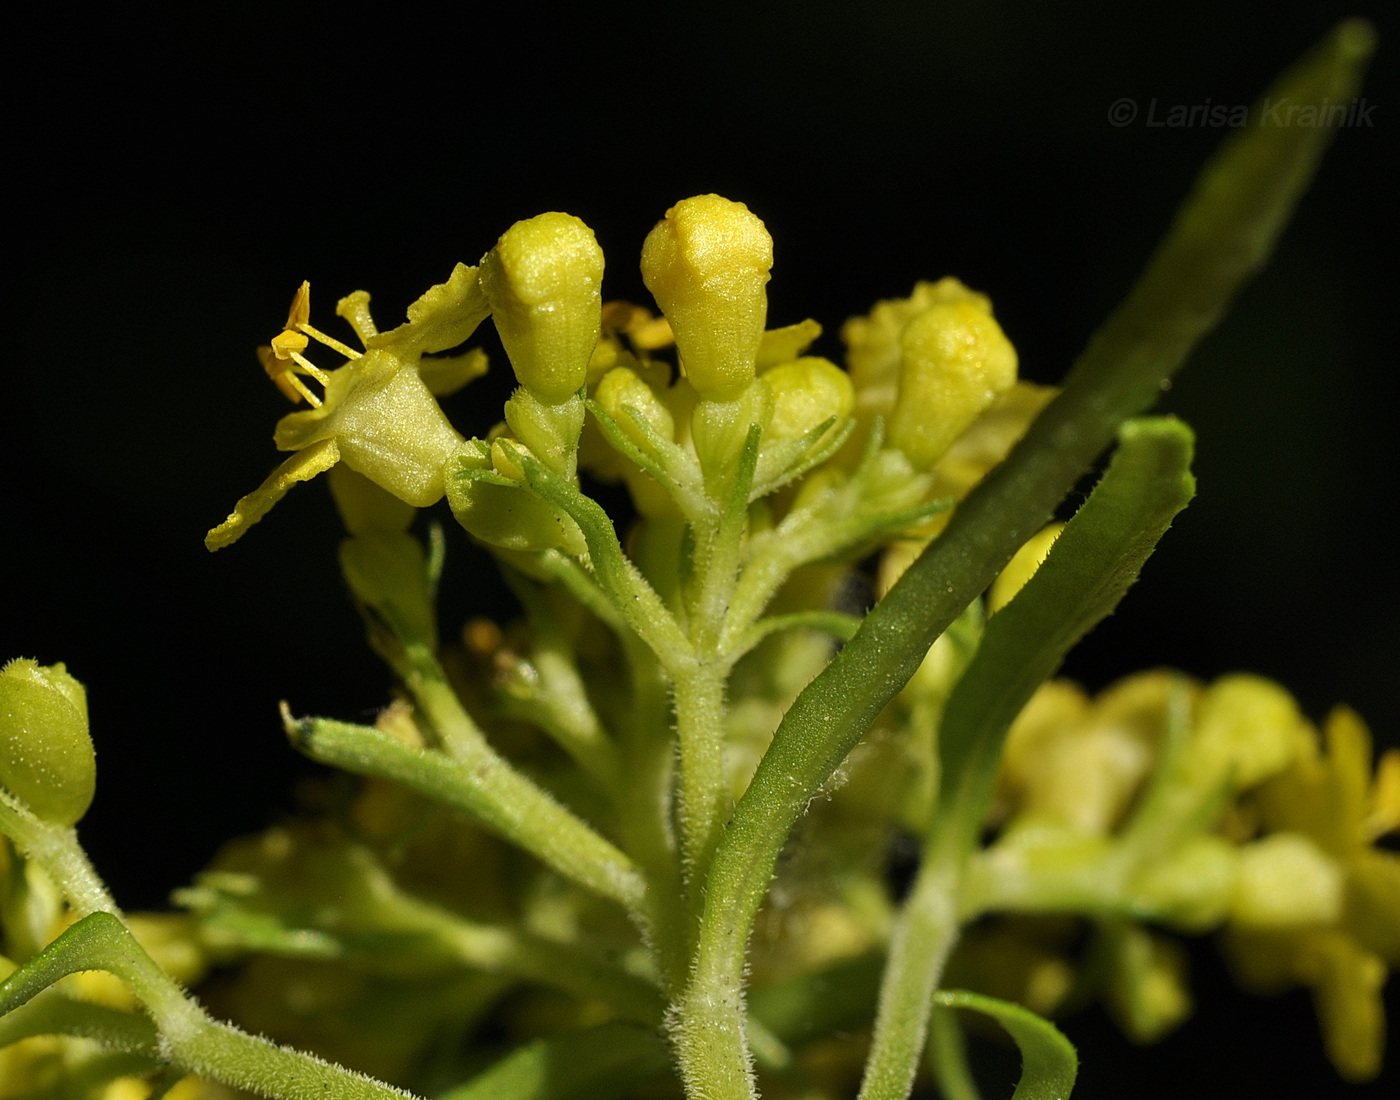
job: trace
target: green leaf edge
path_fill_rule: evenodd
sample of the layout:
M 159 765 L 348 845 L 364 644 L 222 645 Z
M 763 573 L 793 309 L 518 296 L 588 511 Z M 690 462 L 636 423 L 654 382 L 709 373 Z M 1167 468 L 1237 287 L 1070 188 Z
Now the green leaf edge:
M 1012 1038 L 1022 1053 L 1023 1069 L 1011 1100 L 1068 1100 L 1077 1076 L 1078 1056 L 1073 1045 L 1051 1022 L 1019 1005 L 968 991 L 938 991 L 932 996 L 935 1005 L 976 1011 L 993 1018 Z

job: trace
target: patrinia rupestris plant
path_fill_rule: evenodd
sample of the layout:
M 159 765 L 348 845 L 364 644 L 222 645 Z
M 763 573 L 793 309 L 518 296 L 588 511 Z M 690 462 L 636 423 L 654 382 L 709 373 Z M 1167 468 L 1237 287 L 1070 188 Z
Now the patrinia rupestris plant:
M 1260 112 L 1211 162 L 1146 271 L 1056 392 L 1017 381 L 1017 358 L 985 296 L 945 277 L 846 324 L 847 368 L 805 352 L 821 330 L 815 321 L 768 329 L 769 233 L 745 206 L 710 194 L 677 202 L 644 242 L 641 272 L 662 313 L 602 298 L 603 255 L 583 221 L 555 212 L 515 224 L 475 267 L 460 265 L 381 333 L 363 291 L 338 301 L 358 349 L 314 328 L 306 285 L 260 360 L 297 410 L 276 427 L 287 460 L 206 537 L 211 550 L 235 542 L 296 484 L 326 474 L 347 529 L 339 564 L 400 693 L 372 727 L 282 712 L 294 746 L 359 781 L 328 785 L 312 815 L 228 846 L 166 916 L 122 916 L 73 832 L 93 792 L 84 688 L 63 669 L 17 659 L 0 673 L 0 912 L 7 979 L 0 989 L 0 1096 L 212 1095 L 225 1086 L 289 1100 L 404 1095 L 296 1047 L 450 1100 L 686 1095 L 695 1100 L 777 1096 L 899 1100 L 927 1073 L 947 1098 L 972 1098 L 960 1011 L 996 1020 L 1021 1049 L 1020 1098 L 1068 1095 L 1077 1055 L 1045 1016 L 1098 995 L 1135 1039 L 1161 1036 L 1190 1011 L 1174 932 L 1217 931 L 1249 987 L 1311 986 L 1329 1058 L 1347 1079 L 1377 1074 L 1385 1035 L 1379 988 L 1400 957 L 1400 860 L 1372 844 L 1400 824 L 1400 753 L 1372 765 L 1367 730 L 1350 711 L 1334 712 L 1320 737 L 1280 686 L 1242 674 L 1204 685 L 1165 671 L 1134 676 L 1092 699 L 1053 676 L 1068 649 L 1114 607 L 1193 490 L 1189 429 L 1143 413 L 1274 245 L 1372 48 L 1366 25 L 1343 25 L 1269 93 L 1300 107 L 1285 124 Z M 444 571 L 443 533 L 416 516 L 445 498 L 455 521 L 493 553 L 524 614 L 505 629 L 483 619 L 440 635 L 433 600 Z M 437 400 L 483 373 L 486 356 L 462 346 L 490 318 L 520 384 L 487 439 L 463 439 Z M 209 995 L 247 1028 L 292 1042 L 285 1048 L 213 1019 L 179 984 L 237 963 Z M 1073 484 L 1112 446 L 1102 479 L 1066 524 L 1046 527 Z M 588 492 L 608 481 L 625 485 L 634 512 L 621 529 Z M 892 890 L 887 862 L 897 840 L 919 852 L 908 890 Z M 878 600 L 863 615 L 850 579 L 874 559 Z

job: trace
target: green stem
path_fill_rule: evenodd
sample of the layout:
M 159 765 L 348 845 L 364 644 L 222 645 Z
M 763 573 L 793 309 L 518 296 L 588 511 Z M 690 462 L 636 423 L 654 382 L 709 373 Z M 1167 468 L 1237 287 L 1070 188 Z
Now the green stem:
M 121 911 L 80 845 L 74 828 L 53 825 L 38 818 L 24 804 L 0 788 L 0 832 L 10 837 L 21 851 L 45 870 L 63 892 L 69 903 L 81 917 L 94 912 L 108 912 L 120 917 Z
M 406 645 L 393 665 L 412 697 L 420 714 L 435 735 L 442 750 L 454 760 L 465 762 L 474 758 L 486 744 L 484 733 L 463 706 L 435 655 L 423 645 Z
M 672 709 L 671 687 L 652 652 L 636 637 L 626 632 L 621 637 L 631 676 L 631 703 L 623 720 L 621 746 L 629 790 L 617 807 L 621 844 L 642 868 L 651 887 L 648 897 L 652 915 L 649 927 L 652 951 L 669 997 L 681 987 L 688 972 L 691 926 L 686 910 L 680 862 L 673 833 L 672 815 L 676 753 L 668 731 Z
M 733 805 L 725 768 L 725 689 L 732 662 L 722 658 L 717 648 L 742 565 L 749 496 L 756 467 L 761 429 L 755 424 L 749 427 L 742 450 L 723 481 L 725 497 L 714 500 L 716 521 L 693 524 L 696 543 L 696 595 L 689 617 L 693 661 L 667 663 L 672 680 L 679 753 L 680 783 L 680 818 L 685 878 L 693 918 L 700 908 L 694 901 Z
M 0 988 L 0 1015 L 21 1005 L 65 976 L 84 970 L 107 970 L 123 980 L 157 1024 L 162 1058 L 193 1074 L 275 1100 L 402 1100 L 411 1094 L 313 1057 L 282 1048 L 211 1019 L 196 1003 L 186 997 L 177 984 L 150 958 L 118 918 L 108 913 L 93 913 L 64 932 L 46 951 L 17 970 Z
M 1105 917 L 1130 916 L 1148 919 L 1154 916 L 1125 895 L 1125 881 L 1112 848 L 1093 849 L 1077 860 L 1057 860 L 1054 868 L 1043 870 L 1027 866 L 1027 854 L 1005 846 L 993 846 L 968 862 L 959 899 L 960 918 L 966 923 L 987 912 L 1049 913 Z
M 275 1100 L 379 1100 L 402 1100 L 413 1095 L 358 1073 L 308 1055 L 278 1046 L 210 1018 L 188 1001 L 190 1010 L 180 1022 L 182 1030 L 177 1034 L 162 1020 L 162 1031 L 171 1060 L 199 1076 Z
M 564 588 L 584 607 L 590 611 L 620 637 L 627 636 L 627 625 L 618 610 L 603 591 L 596 578 L 577 561 L 558 550 L 549 550 L 532 557 L 534 564 Z
M 873 1040 L 858 1100 L 903 1100 L 908 1096 L 925 1043 L 931 1000 L 948 957 L 960 931 L 955 901 L 957 873 L 949 864 L 926 859 L 895 925 L 881 989 Z
M 729 665 L 714 663 L 695 666 L 675 681 L 674 692 L 680 771 L 680 817 L 686 882 L 692 895 L 697 894 L 733 805 L 725 768 L 724 695 Z
M 432 930 L 433 939 L 452 957 L 473 968 L 491 974 L 527 980 L 566 991 L 584 1002 L 601 1001 L 633 1020 L 656 1028 L 661 1023 L 663 1006 L 658 989 L 581 946 L 559 943 L 523 933 L 514 928 L 476 924 L 453 918 L 440 921 Z
M 616 799 L 621 775 L 620 763 L 617 752 L 589 698 L 577 666 L 572 644 L 559 624 L 544 592 L 520 572 L 502 563 L 502 573 L 508 585 L 519 600 L 534 631 L 535 639 L 529 658 L 539 676 L 538 688 L 523 710 L 571 756 L 576 763 Z
M 692 637 L 701 652 L 712 652 L 722 631 L 740 573 L 750 491 L 756 466 L 761 432 L 757 424 L 750 426 L 743 448 L 733 469 L 723 481 L 728 495 L 722 500 L 715 500 L 717 522 L 694 524 L 697 548 L 696 571 L 698 578 L 698 597 L 691 609 Z
M 622 550 L 611 520 L 601 506 L 525 452 L 517 450 L 514 456 L 524 471 L 531 487 L 545 500 L 565 513 L 577 523 L 585 538 L 593 574 L 602 590 L 630 629 L 648 645 L 668 670 L 693 658 L 690 643 L 659 596 Z

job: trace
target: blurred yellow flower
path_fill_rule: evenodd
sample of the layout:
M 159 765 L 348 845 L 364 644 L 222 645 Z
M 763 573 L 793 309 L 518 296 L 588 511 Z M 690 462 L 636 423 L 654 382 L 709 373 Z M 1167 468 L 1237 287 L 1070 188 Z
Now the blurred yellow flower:
M 1381 991 L 1389 970 L 1400 964 L 1400 856 L 1373 847 L 1374 840 L 1400 826 L 1400 749 L 1385 752 L 1373 777 L 1371 736 L 1359 716 L 1340 707 L 1327 719 L 1324 752 L 1314 733 L 1286 770 L 1263 782 L 1253 795 L 1265 836 L 1242 849 L 1243 868 L 1224 941 L 1241 983 L 1258 992 L 1272 992 L 1303 984 L 1312 990 L 1329 1058 L 1343 1078 L 1359 1082 L 1375 1077 L 1381 1068 L 1386 1030 Z

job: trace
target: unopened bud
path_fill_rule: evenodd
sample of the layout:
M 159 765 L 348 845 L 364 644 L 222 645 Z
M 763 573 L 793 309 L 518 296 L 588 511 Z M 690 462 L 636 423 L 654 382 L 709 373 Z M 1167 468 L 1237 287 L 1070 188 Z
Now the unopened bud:
M 1252 787 L 1289 766 L 1311 735 L 1295 701 L 1282 687 L 1262 677 L 1236 673 L 1219 679 L 1210 686 L 1200 701 L 1188 757 L 1189 775 L 1199 785 L 1215 785 L 1229 778 L 1235 791 Z
M 678 202 L 648 235 L 643 247 L 641 265 L 643 279 L 673 329 L 683 368 L 692 385 L 705 398 L 724 401 L 735 399 L 754 378 L 755 363 L 766 320 L 766 286 L 773 260 L 772 240 L 763 224 L 744 204 L 706 194 Z
M 935 305 L 911 321 L 903 332 L 899 388 L 890 422 L 890 442 L 906 454 L 917 469 L 929 469 L 993 401 L 1016 382 L 1017 353 L 989 312 L 973 299 Z
M 839 423 L 851 415 L 854 404 L 854 389 L 847 373 L 828 360 L 818 357 L 805 357 L 773 368 L 764 373 L 763 380 L 772 391 L 774 403 L 773 415 L 766 430 L 765 442 L 797 440 L 833 417 Z
M 37 817 L 56 825 L 71 826 L 83 816 L 91 802 L 95 787 L 95 758 L 89 733 L 85 689 L 61 664 L 45 667 L 30 659 L 16 659 L 0 669 L 0 785 L 24 803 Z
M 668 442 L 675 439 L 675 423 L 672 413 L 652 388 L 634 371 L 626 367 L 617 367 L 607 373 L 598 384 L 594 399 L 616 423 L 625 436 L 646 453 L 653 449 L 649 433 Z M 643 431 L 643 423 L 649 431 Z
M 543 403 L 556 404 L 575 394 L 585 381 L 589 361 L 599 337 L 601 321 L 601 284 L 605 261 L 592 230 L 576 217 L 556 211 L 515 223 L 481 261 L 481 281 L 499 333 L 519 382 Z

